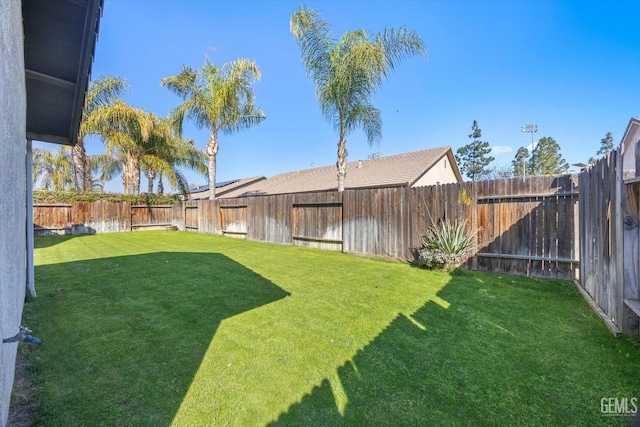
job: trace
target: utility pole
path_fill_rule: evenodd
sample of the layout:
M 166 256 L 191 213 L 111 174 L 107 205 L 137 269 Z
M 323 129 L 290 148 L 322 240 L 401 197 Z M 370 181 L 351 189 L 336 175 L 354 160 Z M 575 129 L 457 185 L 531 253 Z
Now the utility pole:
M 526 132 L 531 133 L 531 151 L 533 151 L 534 147 L 534 135 L 537 131 L 538 129 L 538 125 L 536 124 L 525 124 L 527 125 L 522 125 L 521 130 L 522 132 Z M 526 176 L 525 157 L 522 161 L 523 163 L 523 180 Z

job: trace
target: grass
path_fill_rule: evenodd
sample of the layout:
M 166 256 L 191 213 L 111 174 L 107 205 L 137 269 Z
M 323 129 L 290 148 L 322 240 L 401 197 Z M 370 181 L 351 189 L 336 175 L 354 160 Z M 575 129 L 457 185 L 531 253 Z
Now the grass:
M 569 282 L 464 272 L 442 273 L 422 270 L 403 263 L 191 233 L 143 232 L 36 238 L 36 281 L 39 297 L 25 305 L 24 321 L 44 343 L 30 350 L 31 374 L 38 392 L 37 425 L 53 426 L 270 425 L 278 426 L 333 425 L 625 425 L 632 418 L 601 415 L 602 397 L 640 397 L 640 347 L 636 340 L 614 338 Z

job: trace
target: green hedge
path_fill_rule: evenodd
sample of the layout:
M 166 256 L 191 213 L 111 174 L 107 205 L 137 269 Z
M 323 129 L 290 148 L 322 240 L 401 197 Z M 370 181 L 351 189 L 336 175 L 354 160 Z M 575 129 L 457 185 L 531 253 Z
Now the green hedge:
M 179 195 L 157 195 L 153 194 L 135 195 L 116 193 L 84 192 L 58 192 L 37 190 L 33 192 L 33 199 L 34 203 L 41 202 L 47 202 L 70 203 L 78 201 L 89 202 L 103 201 L 112 202 L 127 202 L 137 204 L 147 204 L 151 205 L 168 204 L 173 204 L 179 201 Z

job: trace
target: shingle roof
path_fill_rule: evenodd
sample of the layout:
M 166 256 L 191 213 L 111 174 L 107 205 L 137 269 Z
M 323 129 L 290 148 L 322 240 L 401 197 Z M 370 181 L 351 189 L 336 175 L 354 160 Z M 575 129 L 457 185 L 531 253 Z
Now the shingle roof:
M 228 193 L 235 190 L 241 189 L 249 185 L 265 180 L 266 176 L 256 176 L 254 177 L 232 180 L 219 183 L 216 183 L 216 197 L 223 196 Z M 188 196 L 189 200 L 208 199 L 209 195 L 209 185 L 205 185 L 191 191 Z
M 414 183 L 444 156 L 449 156 L 454 171 L 460 182 L 462 180 L 450 147 L 441 147 L 420 151 L 356 161 L 347 163 L 345 185 L 345 189 L 380 187 L 410 186 Z M 223 197 L 227 198 L 248 196 L 337 190 L 337 175 L 336 166 L 332 165 L 280 174 L 244 188 L 226 193 Z

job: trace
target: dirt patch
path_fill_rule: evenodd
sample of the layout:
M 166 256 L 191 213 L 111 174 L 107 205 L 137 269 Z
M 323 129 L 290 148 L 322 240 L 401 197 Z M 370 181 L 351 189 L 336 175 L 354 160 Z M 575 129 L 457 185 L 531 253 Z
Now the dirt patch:
M 17 352 L 16 361 L 15 375 L 13 388 L 7 423 L 7 427 L 28 427 L 34 424 L 35 418 L 35 412 L 36 404 L 35 399 L 36 393 L 28 371 L 29 364 L 27 356 L 29 350 L 28 345 L 20 345 Z

